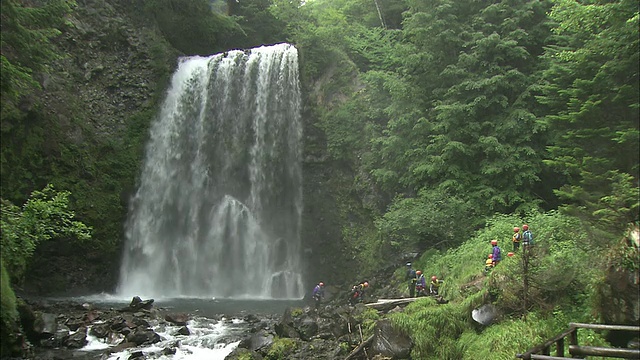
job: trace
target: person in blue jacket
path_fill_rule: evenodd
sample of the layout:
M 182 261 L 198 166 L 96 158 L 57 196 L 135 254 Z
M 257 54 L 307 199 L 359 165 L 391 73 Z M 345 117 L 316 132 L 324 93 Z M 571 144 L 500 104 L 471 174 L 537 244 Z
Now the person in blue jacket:
M 491 244 L 493 248 L 492 253 L 493 257 L 492 255 L 493 267 L 495 267 L 501 260 L 501 250 L 497 243 L 498 243 L 497 240 L 491 240 Z
M 312 297 L 313 297 L 315 304 L 316 311 L 319 307 L 321 302 L 325 295 L 324 294 L 324 284 L 323 282 L 319 282 L 315 287 L 313 291 Z
M 523 240 L 522 240 L 524 248 L 525 247 L 529 247 L 534 245 L 533 235 L 529 228 L 528 224 L 523 224 L 525 225 L 522 225 L 523 232 L 522 236 Z

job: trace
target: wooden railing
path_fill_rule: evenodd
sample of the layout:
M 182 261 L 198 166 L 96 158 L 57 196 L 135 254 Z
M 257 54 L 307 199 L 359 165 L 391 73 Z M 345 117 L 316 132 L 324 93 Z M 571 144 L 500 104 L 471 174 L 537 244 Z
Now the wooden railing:
M 640 349 L 582 346 L 578 345 L 578 337 L 577 330 L 580 328 L 600 330 L 610 330 L 635 332 L 640 334 L 640 326 L 612 325 L 575 323 L 570 323 L 568 330 L 558 335 L 542 344 L 535 347 L 523 354 L 516 354 L 516 358 L 528 360 L 558 360 L 582 358 L 586 356 L 592 356 L 609 357 L 629 359 L 640 359 Z M 565 357 L 565 338 L 569 337 L 569 353 L 571 357 Z M 555 343 L 555 356 L 551 356 L 551 348 Z

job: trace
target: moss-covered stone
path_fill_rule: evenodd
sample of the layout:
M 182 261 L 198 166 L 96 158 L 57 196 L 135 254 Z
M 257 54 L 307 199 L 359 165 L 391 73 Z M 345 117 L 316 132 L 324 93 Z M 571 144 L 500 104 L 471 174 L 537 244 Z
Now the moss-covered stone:
M 4 266 L 3 262 L 0 261 L 1 280 L 0 287 L 0 297 L 1 301 L 0 306 L 0 356 L 3 358 L 15 355 L 14 347 L 16 340 L 14 336 L 18 325 L 18 314 L 16 304 L 16 297 L 10 284 L 9 275 Z

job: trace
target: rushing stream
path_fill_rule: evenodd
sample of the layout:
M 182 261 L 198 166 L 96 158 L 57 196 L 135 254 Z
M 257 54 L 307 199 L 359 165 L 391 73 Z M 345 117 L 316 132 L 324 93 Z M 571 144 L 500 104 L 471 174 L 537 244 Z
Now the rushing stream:
M 165 323 L 150 323 L 151 327 L 160 337 L 162 341 L 149 345 L 111 353 L 107 356 L 102 357 L 103 360 L 120 360 L 129 359 L 133 353 L 142 352 L 148 359 L 169 360 L 222 360 L 237 347 L 240 338 L 246 335 L 249 330 L 248 325 L 243 319 L 249 314 L 258 316 L 281 315 L 287 307 L 303 305 L 300 300 L 255 300 L 180 298 L 160 298 L 154 300 L 154 308 L 167 312 L 191 314 L 191 319 L 187 324 L 189 335 L 181 335 L 178 330 L 182 327 Z M 103 294 L 90 296 L 71 298 L 49 298 L 48 302 L 65 301 L 71 300 L 78 303 L 88 302 L 99 309 L 120 309 L 127 306 L 131 300 Z M 101 339 L 87 335 L 88 343 L 77 352 L 103 354 L 123 340 L 119 338 L 111 339 Z M 167 348 L 176 349 L 174 354 L 162 354 Z
M 304 294 L 300 265 L 300 235 L 302 204 L 301 140 L 302 136 L 297 50 L 289 44 L 280 44 L 243 51 L 232 51 L 207 57 L 186 57 L 181 59 L 158 117 L 152 126 L 138 190 L 131 202 L 126 228 L 126 240 L 118 292 L 121 296 L 226 298 L 265 299 L 300 299 Z

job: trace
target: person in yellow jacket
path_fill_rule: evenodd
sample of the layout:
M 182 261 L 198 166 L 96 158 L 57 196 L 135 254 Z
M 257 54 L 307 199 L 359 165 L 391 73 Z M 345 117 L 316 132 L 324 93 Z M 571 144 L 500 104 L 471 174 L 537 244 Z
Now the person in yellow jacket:
M 485 262 L 485 274 L 489 273 L 493 267 L 493 254 L 489 254 L 487 259 Z
M 437 278 L 435 275 L 431 277 L 430 290 L 429 288 L 430 295 L 438 295 L 438 292 L 440 285 L 445 281 L 437 279 Z
M 512 237 L 513 247 L 513 252 L 515 252 L 519 249 L 522 236 L 520 233 L 520 228 L 518 227 L 514 227 L 513 229 L 514 233 Z

